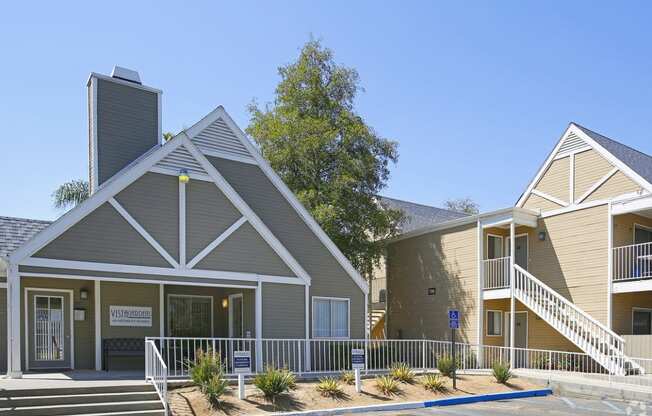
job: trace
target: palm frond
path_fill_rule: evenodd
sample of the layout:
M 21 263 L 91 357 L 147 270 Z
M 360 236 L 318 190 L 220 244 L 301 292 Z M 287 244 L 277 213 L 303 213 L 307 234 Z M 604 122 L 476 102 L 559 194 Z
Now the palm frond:
M 52 195 L 54 208 L 65 209 L 73 207 L 87 199 L 90 195 L 89 185 L 88 181 L 77 179 L 64 183 L 55 190 Z

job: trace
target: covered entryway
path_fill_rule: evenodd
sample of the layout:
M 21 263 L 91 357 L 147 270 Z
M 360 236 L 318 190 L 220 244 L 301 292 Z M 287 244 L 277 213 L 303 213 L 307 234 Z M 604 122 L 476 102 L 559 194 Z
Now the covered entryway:
M 26 346 L 28 360 L 27 365 L 27 370 L 50 369 L 69 369 L 74 367 L 72 342 L 73 338 L 71 290 L 55 290 L 49 289 L 27 288 L 25 292 L 26 300 L 26 331 L 27 335 Z

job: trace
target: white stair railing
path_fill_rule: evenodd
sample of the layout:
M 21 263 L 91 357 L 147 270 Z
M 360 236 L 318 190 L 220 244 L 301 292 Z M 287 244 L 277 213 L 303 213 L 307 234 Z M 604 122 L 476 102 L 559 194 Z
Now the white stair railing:
M 585 312 L 519 266 L 514 265 L 514 293 L 515 297 L 578 347 L 590 356 L 611 373 L 616 374 L 625 374 L 624 339 Z
M 167 416 L 169 414 L 168 399 L 167 401 L 168 368 L 159 351 L 154 341 L 150 340 L 145 340 L 145 379 L 153 384 L 158 395 L 164 407 L 165 413 Z

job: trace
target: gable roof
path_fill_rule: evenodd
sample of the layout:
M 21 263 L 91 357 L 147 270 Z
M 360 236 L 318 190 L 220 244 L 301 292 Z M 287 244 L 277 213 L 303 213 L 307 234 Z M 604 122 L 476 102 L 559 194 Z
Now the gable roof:
M 400 226 L 400 234 L 406 233 L 444 222 L 469 216 L 469 214 L 440 208 L 392 198 L 380 196 L 380 200 L 381 204 L 386 206 L 391 209 L 401 210 L 406 218 Z
M 0 257 L 6 257 L 16 249 L 52 223 L 49 221 L 0 216 Z
M 571 123 L 581 130 L 629 167 L 650 183 L 652 183 L 652 157 L 644 153 L 612 139 L 591 130 L 578 124 L 573 122 Z

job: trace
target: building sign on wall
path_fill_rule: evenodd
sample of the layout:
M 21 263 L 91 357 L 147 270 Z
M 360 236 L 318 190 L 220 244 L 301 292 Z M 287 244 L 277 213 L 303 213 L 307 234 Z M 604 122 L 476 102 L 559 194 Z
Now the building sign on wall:
M 152 307 L 130 306 L 122 306 L 110 305 L 110 326 L 135 327 L 152 327 Z

